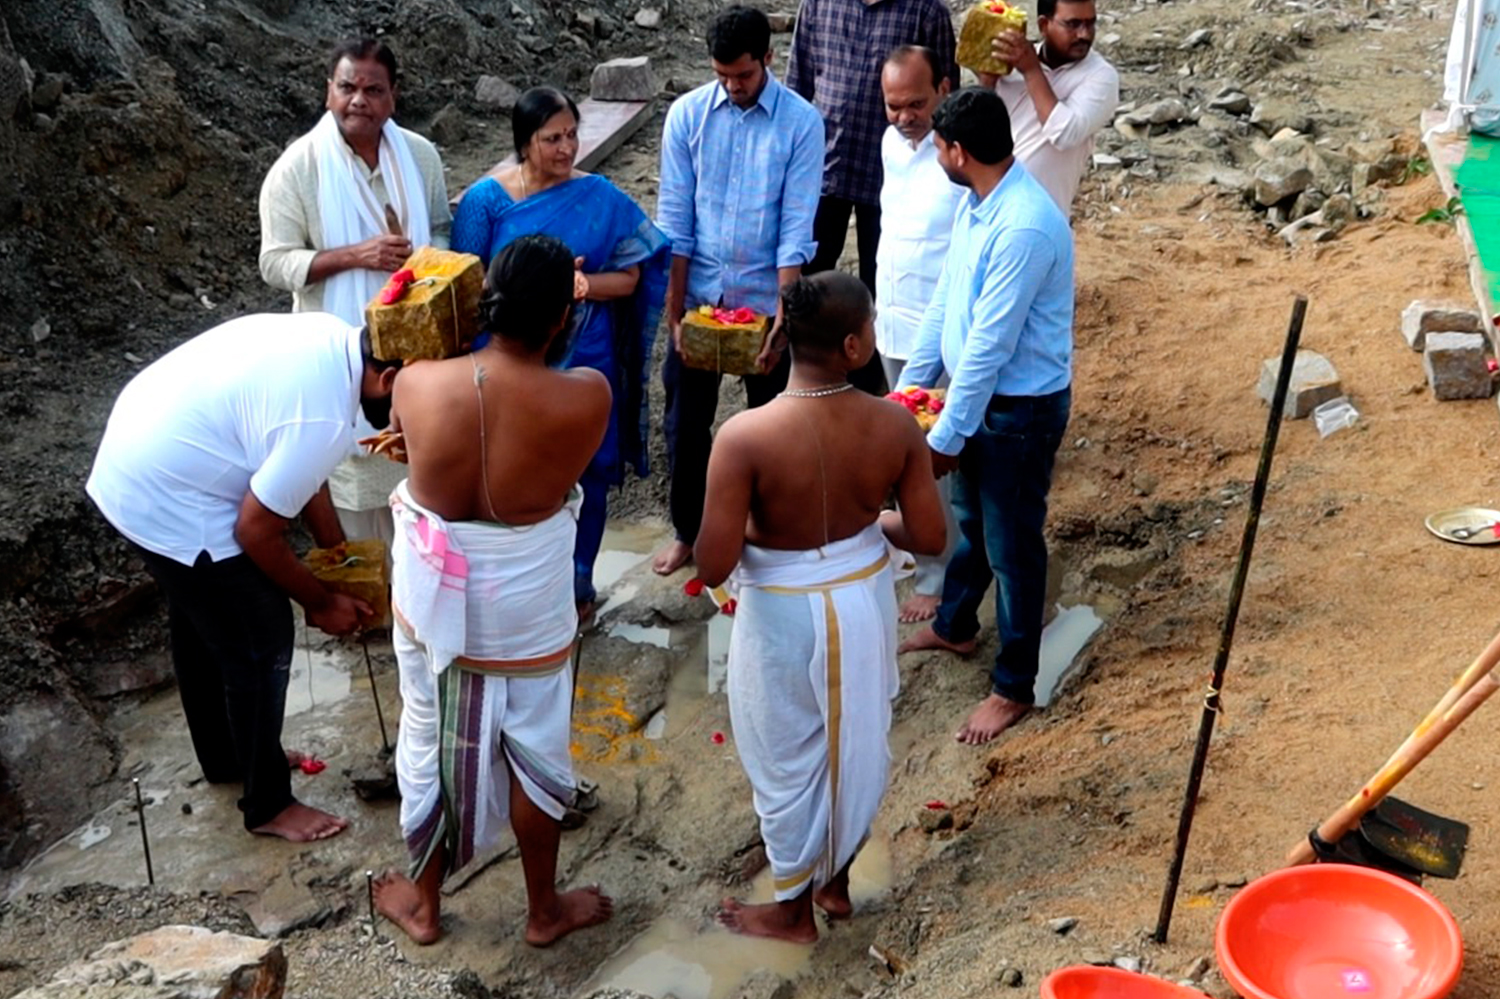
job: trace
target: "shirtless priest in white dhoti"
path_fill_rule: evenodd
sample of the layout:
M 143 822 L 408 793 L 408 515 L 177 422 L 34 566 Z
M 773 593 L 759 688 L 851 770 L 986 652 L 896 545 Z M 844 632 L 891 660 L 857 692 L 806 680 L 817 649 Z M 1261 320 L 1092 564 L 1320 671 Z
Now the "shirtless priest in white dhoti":
M 510 244 L 492 260 L 480 315 L 490 342 L 468 356 L 407 366 L 396 381 L 391 424 L 401 435 L 411 471 L 392 497 L 395 526 L 393 591 L 394 635 L 403 704 L 396 758 L 403 833 L 411 859 L 411 877 L 389 872 L 376 882 L 376 907 L 420 944 L 438 939 L 441 882 L 495 842 L 507 818 L 518 840 L 528 899 L 527 943 L 545 947 L 570 932 L 609 919 L 613 903 L 595 887 L 559 893 L 555 884 L 561 818 L 575 791 L 570 759 L 571 653 L 577 630 L 571 562 L 581 495 L 575 485 L 606 434 L 611 405 L 611 389 L 603 376 L 589 369 L 552 370 L 545 363 L 548 349 L 564 331 L 575 293 L 574 254 L 557 239 L 529 235 Z
M 869 361 L 875 349 L 872 302 L 864 286 L 850 274 L 828 272 L 793 282 L 782 291 L 783 327 L 791 346 L 792 365 L 788 388 L 770 404 L 732 417 L 718 434 L 710 461 L 704 519 L 694 550 L 700 578 L 715 586 L 734 574 L 739 600 L 729 659 L 728 694 L 735 741 L 749 780 L 774 881 L 776 902 L 754 906 L 726 899 L 719 920 L 736 932 L 803 942 L 817 939 L 814 905 L 833 919 L 850 916 L 849 866 L 867 838 L 888 780 L 891 702 L 898 690 L 893 549 L 931 556 L 944 551 L 945 522 L 924 437 L 909 413 L 897 404 L 852 390 L 846 376 Z M 893 492 L 899 509 L 881 512 Z

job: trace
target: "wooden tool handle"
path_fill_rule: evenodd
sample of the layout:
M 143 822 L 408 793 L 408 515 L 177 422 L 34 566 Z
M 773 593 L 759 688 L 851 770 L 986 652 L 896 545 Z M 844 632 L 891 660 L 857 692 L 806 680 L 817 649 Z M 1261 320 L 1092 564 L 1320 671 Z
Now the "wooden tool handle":
M 1397 752 L 1358 793 L 1318 827 L 1317 836 L 1328 843 L 1335 843 L 1355 828 L 1366 813 L 1376 806 L 1419 763 L 1428 755 L 1466 718 L 1490 696 L 1500 689 L 1500 682 L 1486 671 L 1443 712 L 1429 714 Z M 1286 856 L 1287 867 L 1306 864 L 1316 859 L 1311 843 L 1305 839 Z

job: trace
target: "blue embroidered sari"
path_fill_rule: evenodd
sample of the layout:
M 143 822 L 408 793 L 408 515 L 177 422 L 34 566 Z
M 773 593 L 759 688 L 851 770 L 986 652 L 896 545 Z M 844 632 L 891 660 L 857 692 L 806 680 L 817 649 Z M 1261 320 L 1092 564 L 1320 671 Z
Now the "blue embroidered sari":
M 496 179 L 484 178 L 466 192 L 453 219 L 451 249 L 478 255 L 488 265 L 492 257 L 512 241 L 524 235 L 543 234 L 560 238 L 583 263 L 586 275 L 638 266 L 641 274 L 633 295 L 608 302 L 585 301 L 575 306 L 574 337 L 565 367 L 591 367 L 604 374 L 612 386 L 614 403 L 609 430 L 582 481 L 585 497 L 575 558 L 579 600 L 593 599 L 592 568 L 603 532 L 607 486 L 622 484 L 627 464 L 643 477 L 649 472 L 647 452 L 648 418 L 647 369 L 664 301 L 670 262 L 670 243 L 629 196 L 600 175 L 584 175 L 516 202 Z

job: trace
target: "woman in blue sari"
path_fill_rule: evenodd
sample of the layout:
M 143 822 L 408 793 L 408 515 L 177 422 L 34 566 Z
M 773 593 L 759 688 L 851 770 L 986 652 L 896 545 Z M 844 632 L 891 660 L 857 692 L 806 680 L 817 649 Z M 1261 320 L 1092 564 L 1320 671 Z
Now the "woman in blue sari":
M 665 295 L 670 256 L 670 242 L 630 198 L 605 178 L 576 170 L 579 110 L 571 99 L 554 88 L 533 88 L 521 96 L 511 118 L 518 161 L 479 181 L 464 194 L 452 225 L 451 248 L 480 256 L 485 263 L 516 238 L 532 234 L 551 235 L 565 241 L 577 258 L 579 303 L 575 306 L 574 333 L 564 367 L 591 366 L 609 378 L 614 392 L 613 416 L 607 436 L 580 483 L 585 493 L 575 548 L 575 595 L 582 617 L 590 613 L 597 594 L 591 578 L 605 528 L 609 486 L 622 484 L 627 464 L 643 477 L 648 473 L 646 371 Z

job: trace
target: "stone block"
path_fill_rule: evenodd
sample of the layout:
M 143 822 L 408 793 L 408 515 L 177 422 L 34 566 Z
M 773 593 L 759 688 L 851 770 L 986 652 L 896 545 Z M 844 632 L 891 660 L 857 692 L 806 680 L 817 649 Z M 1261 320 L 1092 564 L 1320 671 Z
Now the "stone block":
M 796 19 L 796 13 L 772 12 L 767 14 L 772 32 L 780 34 L 788 34 L 795 31 Z
M 1291 380 L 1282 413 L 1284 419 L 1305 419 L 1321 403 L 1345 394 L 1334 367 L 1326 357 L 1313 351 L 1299 350 L 1294 362 Z M 1258 396 L 1269 404 L 1273 398 L 1280 367 L 1280 356 L 1263 361 L 1257 389 Z
M 613 59 L 595 66 L 591 78 L 590 94 L 593 99 L 604 101 L 648 101 L 653 99 L 661 89 L 648 56 Z
M 58 970 L 51 983 L 21 993 L 29 999 L 61 999 L 65 996 L 86 995 L 173 999 L 282 999 L 288 966 L 280 943 L 188 926 L 167 926 L 103 946 L 84 960 Z
M 477 82 L 475 89 L 475 101 L 482 106 L 508 113 L 514 109 L 521 92 L 514 85 L 499 77 L 491 75 L 481 75 Z
M 1282 157 L 1264 161 L 1255 168 L 1253 196 L 1258 205 L 1271 206 L 1298 195 L 1312 185 L 1314 175 L 1308 167 L 1294 159 Z
M 1425 336 L 1424 367 L 1434 397 L 1439 400 L 1475 399 L 1488 398 L 1491 393 L 1491 377 L 1487 367 L 1485 355 L 1485 337 L 1479 333 L 1437 332 Z
M 1291 128 L 1298 132 L 1306 134 L 1313 131 L 1312 119 L 1297 105 L 1287 102 L 1268 100 L 1254 107 L 1248 121 L 1268 135 L 1273 135 L 1285 128 Z
M 1414 300 L 1403 312 L 1401 318 L 1401 328 L 1403 336 L 1413 351 L 1424 351 L 1426 334 L 1444 332 L 1477 333 L 1483 332 L 1479 314 L 1461 303 L 1425 300 Z
M 449 103 L 434 116 L 429 129 L 429 137 L 439 145 L 449 147 L 458 145 L 467 137 L 468 131 L 467 123 L 461 111 L 454 104 Z

